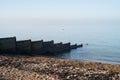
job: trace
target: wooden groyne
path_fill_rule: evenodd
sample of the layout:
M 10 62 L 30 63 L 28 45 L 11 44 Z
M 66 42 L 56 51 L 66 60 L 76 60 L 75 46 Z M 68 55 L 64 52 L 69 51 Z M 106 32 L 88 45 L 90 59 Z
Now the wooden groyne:
M 6 52 L 7 54 L 7 52 L 11 53 L 15 53 L 16 51 L 16 37 L 10 37 L 6 38 L 0 38 L 0 52 Z
M 16 44 L 17 52 L 21 54 L 23 53 L 27 54 L 31 53 L 32 47 L 32 45 L 31 40 L 24 40 L 22 41 L 16 41 Z
M 43 40 L 39 40 L 41 41 L 32 41 L 32 54 L 38 54 L 36 55 L 43 54 L 45 53 L 45 51 L 43 47 Z
M 79 47 L 83 47 L 83 44 L 78 45 L 76 44 L 72 45 L 71 44 L 71 49 L 75 49 Z
M 0 53 L 19 54 L 35 55 L 48 54 L 52 54 L 50 53 L 54 54 L 61 53 L 72 50 L 73 49 L 75 49 L 79 47 L 83 47 L 82 43 L 81 45 L 76 45 L 78 44 L 71 45 L 71 43 L 61 43 L 63 42 L 58 43 L 54 43 L 53 39 L 52 41 L 42 41 L 44 40 L 36 41 L 26 40 L 16 41 L 16 37 L 9 37 L 7 38 L 0 38 Z

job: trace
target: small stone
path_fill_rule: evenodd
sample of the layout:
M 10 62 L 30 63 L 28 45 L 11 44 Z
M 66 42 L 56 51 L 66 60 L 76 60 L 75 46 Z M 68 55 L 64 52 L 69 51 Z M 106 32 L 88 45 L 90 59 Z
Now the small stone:
M 67 76 L 67 79 L 70 79 L 70 76 Z
M 77 77 L 77 75 L 74 75 L 74 77 Z

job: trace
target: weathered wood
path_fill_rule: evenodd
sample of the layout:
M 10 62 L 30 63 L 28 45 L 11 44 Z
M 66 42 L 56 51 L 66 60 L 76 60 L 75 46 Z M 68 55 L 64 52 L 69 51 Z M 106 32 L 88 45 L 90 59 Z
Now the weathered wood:
M 32 51 L 31 44 L 31 40 L 22 40 L 24 41 L 19 41 L 15 42 L 17 43 L 17 52 L 23 54 L 21 53 L 26 54 L 31 54 L 31 49 Z
M 83 44 L 79 44 L 81 45 L 77 45 L 77 49 L 79 47 L 83 47 Z
M 16 51 L 16 37 L 9 37 L 7 38 L 0 38 L 0 52 L 3 53 L 3 52 L 8 53 L 15 53 Z
M 71 45 L 71 49 L 76 49 L 78 47 L 77 44 L 73 44 L 75 45 Z
M 35 55 L 39 55 L 45 53 L 45 50 L 43 48 L 43 40 L 39 41 L 32 41 L 32 54 Z
M 61 51 L 64 52 L 70 51 L 71 49 L 70 45 L 71 43 L 70 42 L 68 43 L 63 44 L 62 49 Z
M 83 44 L 79 45 L 76 44 L 72 45 L 70 44 L 72 43 L 66 43 L 64 45 L 61 41 L 61 43 L 55 43 L 55 45 L 53 40 L 51 41 L 49 41 L 43 42 L 43 40 L 39 41 L 34 41 L 30 42 L 32 41 L 30 40 L 16 41 L 16 37 L 9 37 L 7 38 L 0 38 L 0 53 L 5 53 L 3 52 L 8 53 L 6 52 L 11 53 L 17 53 L 24 54 L 35 55 L 39 55 L 43 54 L 47 55 L 51 54 L 49 55 L 56 53 L 60 53 L 70 51 L 71 49 L 75 49 L 79 47 L 83 47 Z
M 43 42 L 43 50 L 47 53 L 52 53 L 54 49 L 54 41 L 52 40 L 53 41 L 49 41 Z
M 53 53 L 56 53 L 54 54 L 59 53 L 67 52 L 71 50 L 70 45 L 70 43 L 64 43 L 66 44 L 60 43 L 56 43 L 58 44 L 54 44 L 54 48 Z
M 62 48 L 63 44 L 62 42 L 60 43 L 58 43 L 54 44 L 53 54 L 54 53 L 61 53 L 62 52 Z

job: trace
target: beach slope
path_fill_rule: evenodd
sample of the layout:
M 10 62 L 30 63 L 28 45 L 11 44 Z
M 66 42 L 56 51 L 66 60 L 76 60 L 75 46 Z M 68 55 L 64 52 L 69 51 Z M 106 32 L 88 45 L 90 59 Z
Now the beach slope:
M 39 57 L 21 56 L 12 56 L 0 55 L 0 79 L 5 80 L 120 80 L 120 65 L 114 64 L 106 64 L 91 62 L 83 62 L 75 60 L 64 59 L 60 59 L 47 57 Z

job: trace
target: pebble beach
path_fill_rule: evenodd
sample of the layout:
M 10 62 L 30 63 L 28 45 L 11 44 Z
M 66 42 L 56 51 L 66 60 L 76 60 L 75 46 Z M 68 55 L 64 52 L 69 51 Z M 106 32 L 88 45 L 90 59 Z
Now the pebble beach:
M 120 80 L 120 65 L 118 64 L 106 64 L 94 62 L 82 61 L 73 60 L 65 59 L 60 59 L 48 57 L 40 57 L 22 56 L 16 56 L 0 55 L 0 80 Z

